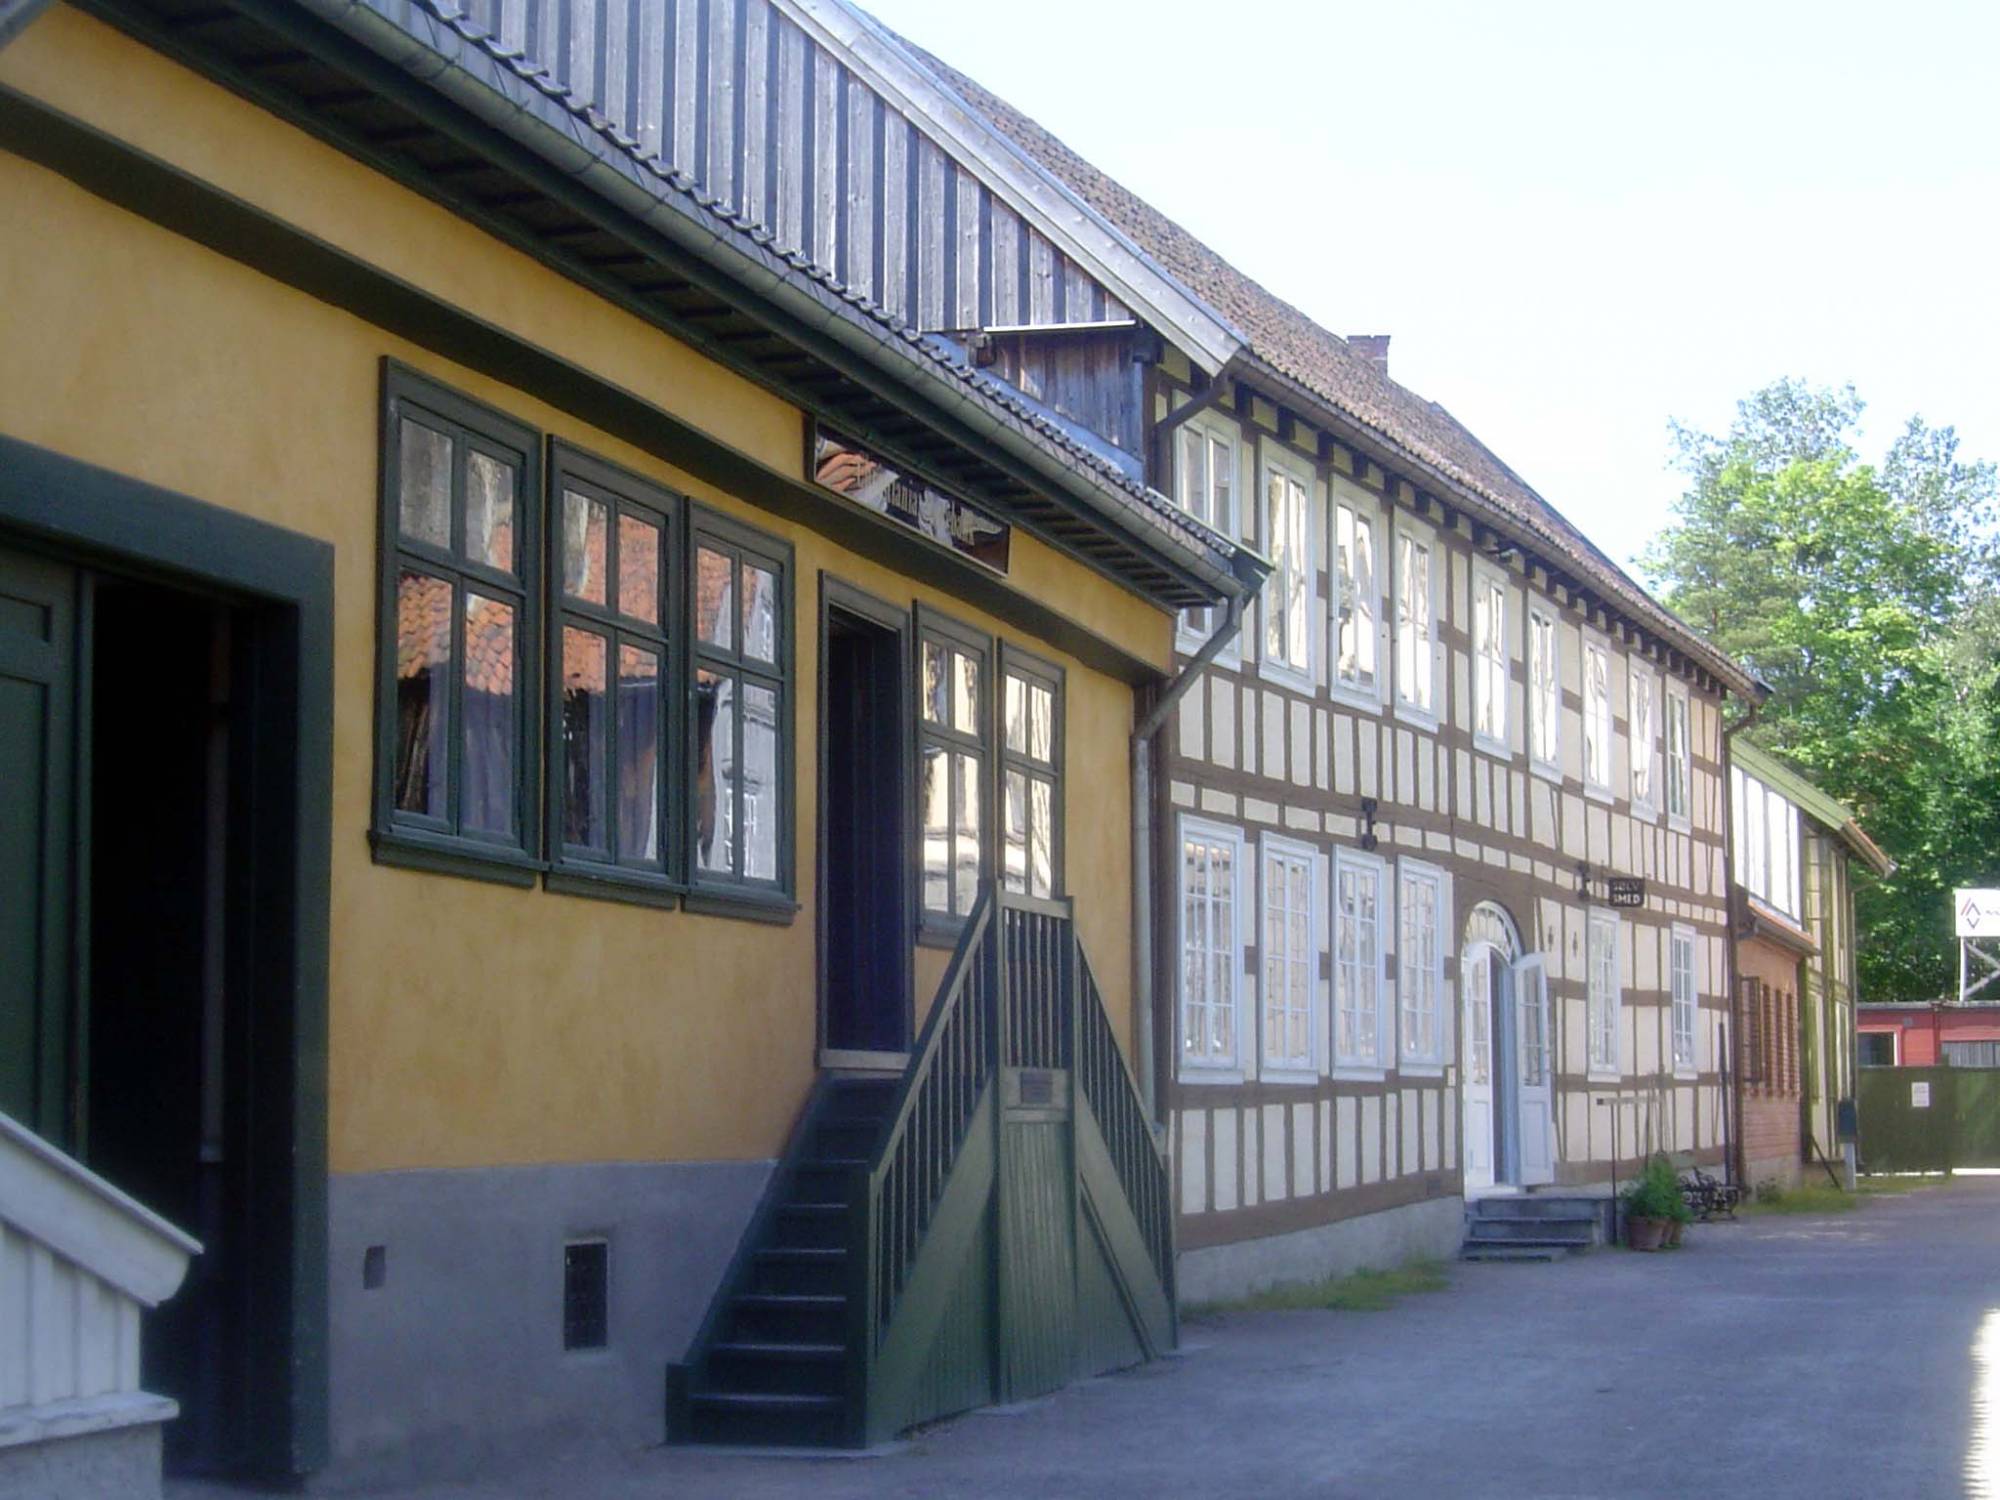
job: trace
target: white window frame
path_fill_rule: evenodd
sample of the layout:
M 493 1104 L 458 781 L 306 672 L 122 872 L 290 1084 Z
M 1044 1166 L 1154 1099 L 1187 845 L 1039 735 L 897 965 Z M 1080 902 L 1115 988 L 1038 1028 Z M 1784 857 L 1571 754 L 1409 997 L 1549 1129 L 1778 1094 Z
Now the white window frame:
M 1394 694 L 1395 714 L 1400 719 L 1434 731 L 1440 726 L 1442 691 L 1439 636 L 1440 573 L 1450 566 L 1437 531 L 1398 512 L 1392 530 L 1391 594 Z M 1428 578 L 1426 627 L 1422 632 L 1406 630 L 1405 599 L 1410 596 L 1404 585 L 1405 545 L 1425 550 Z M 1420 702 L 1411 696 L 1413 680 L 1426 683 L 1424 700 Z
M 1317 596 L 1317 487 L 1311 466 L 1265 440 L 1260 442 L 1257 494 L 1259 529 L 1266 555 L 1273 560 L 1273 568 L 1259 595 L 1259 672 L 1264 679 L 1310 694 L 1314 690 L 1318 638 L 1324 634 Z M 1298 549 L 1296 575 L 1290 567 L 1291 545 L 1281 550 L 1273 529 L 1271 485 L 1276 476 L 1298 486 L 1303 511 L 1294 540 Z M 1304 663 L 1277 654 L 1273 645 L 1274 606 L 1281 589 L 1288 598 L 1304 597 L 1298 637 Z
M 1525 613 L 1525 652 L 1527 660 L 1527 739 L 1531 770 L 1558 781 L 1562 779 L 1562 745 L 1563 693 L 1561 673 L 1561 615 L 1551 604 L 1531 598 Z M 1546 626 L 1548 647 L 1545 677 L 1537 677 L 1537 624 Z M 1542 739 L 1546 738 L 1548 755 L 1542 755 Z
M 1615 1082 L 1622 1079 L 1622 921 L 1615 912 L 1595 907 L 1588 914 L 1586 952 L 1586 1015 L 1587 1077 L 1594 1082 Z M 1603 1044 L 1608 1038 L 1608 1056 Z
M 1471 572 L 1470 670 L 1473 705 L 1473 735 L 1476 748 L 1503 758 L 1511 757 L 1510 706 L 1512 655 L 1509 627 L 1509 578 L 1503 571 L 1482 559 L 1475 559 Z M 1490 605 L 1497 613 L 1488 624 L 1482 606 Z M 1489 708 L 1494 722 L 1490 727 L 1486 724 Z
M 1380 1081 L 1390 1064 L 1396 1019 L 1389 1009 L 1385 962 L 1388 949 L 1385 937 L 1395 916 L 1394 895 L 1385 861 L 1378 856 L 1341 847 L 1335 851 L 1332 874 L 1330 939 L 1333 956 L 1331 1068 L 1334 1078 L 1358 1081 Z M 1339 905 L 1341 876 L 1348 873 L 1374 881 L 1375 903 L 1372 964 L 1360 961 L 1344 966 L 1340 956 L 1342 912 Z M 1342 997 L 1351 982 L 1359 985 L 1357 1013 L 1365 1009 L 1374 1015 L 1374 1044 L 1371 1051 L 1345 1051 L 1339 1046 Z
M 1446 954 L 1452 930 L 1450 876 L 1436 864 L 1402 857 L 1397 862 L 1395 920 L 1397 1065 L 1404 1076 L 1441 1076 L 1446 1061 L 1452 1056 L 1452 1006 L 1446 974 Z M 1423 972 L 1407 949 L 1408 933 L 1403 919 L 1405 886 L 1428 887 L 1433 891 L 1434 932 L 1429 968 L 1432 1039 L 1429 1048 L 1413 1045 L 1409 1023 L 1414 1010 L 1409 991 L 1411 978 Z
M 1606 801 L 1613 798 L 1612 778 L 1615 767 L 1614 656 L 1607 639 L 1593 631 L 1585 630 L 1582 634 L 1579 684 L 1580 688 L 1582 775 L 1586 793 Z M 1601 659 L 1604 665 L 1604 689 L 1600 699 L 1593 703 L 1591 671 L 1593 658 Z M 1593 728 L 1602 753 L 1602 766 L 1594 766 L 1592 760 Z
M 1180 1075 L 1187 1082 L 1242 1082 L 1244 1076 L 1241 1064 L 1244 1012 L 1243 956 L 1244 952 L 1244 882 L 1245 838 L 1241 828 L 1183 815 L 1177 822 L 1177 907 L 1176 932 L 1175 1033 Z M 1208 1054 L 1191 1058 L 1185 1042 L 1187 1008 L 1186 981 L 1186 916 L 1188 905 L 1186 845 L 1191 839 L 1232 849 L 1231 928 L 1224 967 L 1228 983 L 1230 1049 L 1227 1056 Z
M 1258 940 L 1258 1013 L 1262 1063 L 1260 1076 L 1267 1082 L 1316 1084 L 1319 1076 L 1317 1061 L 1320 1054 L 1318 1028 L 1319 955 L 1321 948 L 1319 854 L 1310 844 L 1267 832 L 1259 837 L 1257 934 Z M 1286 957 L 1286 963 L 1297 962 L 1304 977 L 1305 989 L 1302 1012 L 1305 1025 L 1305 1041 L 1303 1054 L 1285 1054 L 1273 1050 L 1270 982 L 1273 955 L 1269 950 L 1270 866 L 1273 859 L 1303 866 L 1306 873 L 1306 950 L 1302 955 Z
M 1675 1077 L 1688 1078 L 1696 1076 L 1699 1066 L 1699 991 L 1697 973 L 1697 937 L 1691 925 L 1676 922 L 1669 929 L 1670 1054 Z
M 1692 717 L 1689 693 L 1684 685 L 1668 681 L 1665 692 L 1666 708 L 1662 726 L 1664 737 L 1664 806 L 1669 827 L 1679 831 L 1687 831 L 1691 828 L 1693 751 L 1692 742 Z M 1681 729 L 1680 756 L 1674 754 L 1673 728 L 1677 712 Z
M 1182 423 L 1170 434 L 1174 500 L 1182 511 L 1234 543 L 1241 539 L 1242 494 L 1241 435 L 1235 425 L 1215 418 L 1205 412 Z M 1209 494 L 1198 507 L 1189 501 L 1183 442 L 1192 435 L 1205 443 L 1210 467 Z M 1181 610 L 1177 618 L 1177 645 L 1189 655 L 1206 643 L 1217 619 L 1212 606 Z M 1227 452 L 1229 480 L 1228 515 L 1215 515 L 1214 451 L 1218 445 Z M 1224 665 L 1241 666 L 1241 628 L 1218 654 L 1217 660 Z
M 1326 654 L 1328 690 L 1333 698 L 1363 709 L 1378 711 L 1386 703 L 1393 669 L 1393 651 L 1389 622 L 1385 615 L 1386 585 L 1393 552 L 1385 540 L 1388 529 L 1381 508 L 1365 493 L 1345 490 L 1336 483 L 1329 486 L 1327 562 L 1330 594 Z M 1367 602 L 1374 649 L 1374 670 L 1372 684 L 1342 677 L 1340 641 L 1343 614 L 1351 607 L 1339 562 L 1340 518 L 1345 511 L 1356 528 L 1366 524 L 1374 540 L 1372 592 Z
M 1660 799 L 1660 757 L 1658 752 L 1662 715 L 1659 676 L 1653 669 L 1634 660 L 1628 663 L 1628 780 L 1631 806 L 1635 816 L 1650 820 L 1657 819 Z M 1642 744 L 1639 710 L 1643 690 L 1647 712 Z

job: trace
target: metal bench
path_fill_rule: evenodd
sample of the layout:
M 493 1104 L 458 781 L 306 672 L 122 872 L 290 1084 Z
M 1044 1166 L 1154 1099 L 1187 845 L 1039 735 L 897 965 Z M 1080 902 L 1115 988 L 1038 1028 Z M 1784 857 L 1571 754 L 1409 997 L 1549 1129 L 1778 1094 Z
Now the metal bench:
M 1720 1182 L 1697 1166 L 1691 1164 L 1684 1169 L 1680 1185 L 1686 1204 L 1700 1221 L 1708 1222 L 1718 1217 L 1734 1220 L 1737 1207 L 1744 1197 L 1743 1190 L 1737 1185 Z

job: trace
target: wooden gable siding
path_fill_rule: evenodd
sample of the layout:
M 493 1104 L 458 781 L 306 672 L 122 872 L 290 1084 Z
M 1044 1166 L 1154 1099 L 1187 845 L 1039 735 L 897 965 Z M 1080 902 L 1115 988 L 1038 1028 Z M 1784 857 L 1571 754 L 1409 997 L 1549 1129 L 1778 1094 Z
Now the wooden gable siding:
M 997 334 L 991 340 L 992 372 L 1066 418 L 1110 440 L 1128 454 L 1142 453 L 1143 368 L 1136 358 L 1135 328 L 1118 328 L 1102 331 L 1046 333 Z
M 439 4 L 547 73 L 669 169 L 685 175 L 729 211 L 770 230 L 781 250 L 797 252 L 919 330 L 946 331 L 999 326 L 1124 322 L 1132 313 L 867 81 L 807 34 L 774 0 L 472 0 Z

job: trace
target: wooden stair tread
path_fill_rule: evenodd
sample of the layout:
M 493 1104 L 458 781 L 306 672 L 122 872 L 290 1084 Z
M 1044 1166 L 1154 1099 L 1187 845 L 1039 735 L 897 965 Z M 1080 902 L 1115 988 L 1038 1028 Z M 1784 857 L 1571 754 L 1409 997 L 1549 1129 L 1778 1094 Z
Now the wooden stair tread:
M 718 1343 L 712 1346 L 710 1353 L 749 1359 L 793 1360 L 817 1362 L 841 1360 L 846 1354 L 845 1346 L 839 1344 L 774 1342 L 770 1341 L 734 1341 Z
M 799 1412 L 836 1412 L 844 1409 L 843 1397 L 833 1395 L 722 1391 L 693 1392 L 688 1399 L 696 1406 L 744 1411 Z

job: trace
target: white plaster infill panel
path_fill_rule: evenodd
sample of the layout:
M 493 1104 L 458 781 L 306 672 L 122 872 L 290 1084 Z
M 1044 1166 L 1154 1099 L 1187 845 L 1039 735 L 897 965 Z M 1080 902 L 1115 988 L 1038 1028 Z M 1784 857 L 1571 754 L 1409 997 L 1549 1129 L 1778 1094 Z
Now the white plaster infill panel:
M 139 1314 L 176 1292 L 200 1244 L 7 1116 L 0 1113 L 0 1447 L 78 1437 L 172 1418 L 176 1403 L 139 1390 Z

